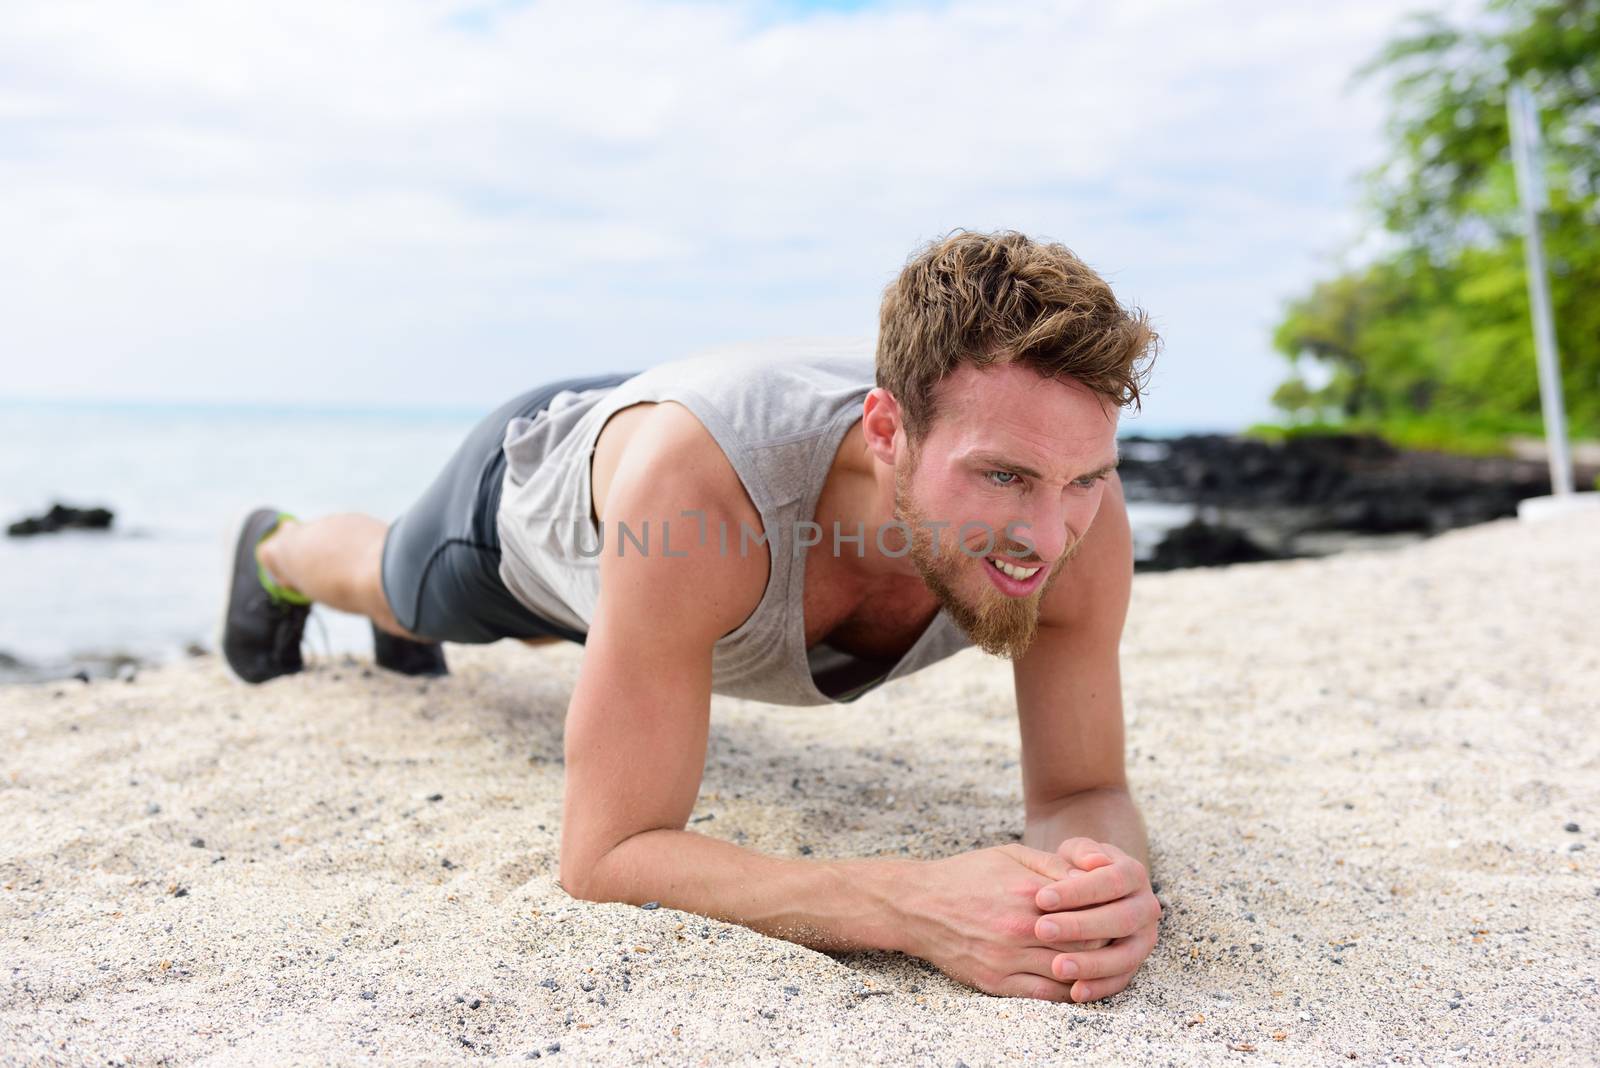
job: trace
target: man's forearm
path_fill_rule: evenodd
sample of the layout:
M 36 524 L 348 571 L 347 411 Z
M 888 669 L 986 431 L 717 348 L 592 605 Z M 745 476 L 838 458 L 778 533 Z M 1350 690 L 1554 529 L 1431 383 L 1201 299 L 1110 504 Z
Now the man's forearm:
M 1104 788 L 1069 795 L 1028 815 L 1023 843 L 1031 848 L 1052 851 L 1065 839 L 1080 836 L 1114 844 L 1149 867 L 1148 841 L 1143 819 L 1130 794 L 1121 788 Z
M 901 933 L 893 899 L 914 861 L 883 859 L 816 861 L 772 857 L 690 831 L 659 829 L 639 833 L 621 842 L 597 862 L 574 896 L 639 904 L 658 900 L 662 905 L 746 926 L 764 934 L 823 950 L 898 949 Z

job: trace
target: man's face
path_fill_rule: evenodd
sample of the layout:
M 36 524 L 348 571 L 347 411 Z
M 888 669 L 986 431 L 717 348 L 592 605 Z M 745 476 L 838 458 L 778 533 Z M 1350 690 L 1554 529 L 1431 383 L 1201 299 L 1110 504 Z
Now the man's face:
M 923 442 L 895 472 L 895 517 L 912 528 L 909 557 L 943 608 L 975 645 L 996 656 L 1021 657 L 1035 637 L 1043 598 L 1078 548 L 1100 506 L 1105 479 L 1094 476 L 1116 460 L 1116 405 L 1072 380 L 1050 380 L 1023 366 L 999 365 L 981 369 L 965 364 L 939 385 L 939 413 Z M 1002 573 L 995 560 L 1035 573 L 1023 578 Z

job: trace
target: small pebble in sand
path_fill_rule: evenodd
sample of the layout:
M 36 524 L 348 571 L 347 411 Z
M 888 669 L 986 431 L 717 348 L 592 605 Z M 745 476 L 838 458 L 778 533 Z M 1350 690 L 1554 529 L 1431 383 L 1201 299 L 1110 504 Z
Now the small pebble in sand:
M 435 802 L 442 801 L 443 797 L 442 793 L 435 793 L 427 796 L 426 800 L 430 802 Z
M 799 854 L 807 856 L 812 855 L 814 851 L 812 846 L 808 845 L 801 845 L 799 848 Z
M 153 802 L 147 805 L 146 812 L 147 815 L 154 815 L 159 814 L 162 810 L 161 806 L 157 803 Z
M 660 908 L 660 903 L 657 901 L 649 901 L 641 905 L 641 908 L 645 910 L 655 910 Z
M 1565 831 L 1573 833 L 1577 833 L 1581 830 L 1580 825 L 1575 822 L 1567 822 L 1564 826 Z
M 468 1002 L 467 1003 L 467 1007 L 474 1010 L 478 1009 L 482 1004 L 481 999 L 475 997 Z
M 539 986 L 553 991 L 559 989 L 559 985 L 554 978 L 546 978 L 539 983 Z
M 188 896 L 189 891 L 184 887 L 180 886 L 173 891 L 173 897 L 183 897 Z
M 1569 844 L 1568 849 L 1569 852 L 1577 852 L 1586 850 L 1586 845 L 1580 842 L 1577 842 Z
M 1459 1009 L 1462 1004 L 1458 1001 L 1453 1000 L 1448 1003 L 1448 1007 L 1453 1010 L 1454 1009 Z
M 375 991 L 364 990 L 360 992 L 360 996 L 363 1000 L 374 1001 L 377 995 Z
M 561 1048 L 561 1044 L 559 1042 L 555 1042 L 546 1047 L 546 1052 L 552 1053 L 559 1052 Z
M 205 842 L 203 838 L 196 837 L 191 839 L 189 843 L 190 846 L 196 848 L 205 848 Z
M 442 866 L 447 869 L 453 869 L 457 866 L 449 858 L 444 858 L 442 861 Z

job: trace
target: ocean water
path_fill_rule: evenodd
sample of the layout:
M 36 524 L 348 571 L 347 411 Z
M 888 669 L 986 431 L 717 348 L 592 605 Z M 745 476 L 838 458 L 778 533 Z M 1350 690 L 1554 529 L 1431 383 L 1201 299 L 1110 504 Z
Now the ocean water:
M 0 519 L 7 523 L 44 512 L 53 502 L 113 509 L 114 529 L 0 539 L 0 652 L 46 674 L 68 674 L 81 659 L 121 654 L 156 663 L 175 658 L 192 642 L 214 650 L 217 624 L 224 605 L 232 546 L 239 519 L 255 506 L 272 505 L 305 517 L 351 511 L 393 520 L 425 489 L 483 412 L 261 408 L 185 405 L 79 404 L 0 401 Z M 307 629 L 310 653 L 371 655 L 368 621 L 318 606 Z M 1130 505 L 1138 554 L 1148 553 L 1161 532 L 1190 518 L 1184 505 Z M 1136 424 L 1128 429 L 1151 437 L 1175 434 Z

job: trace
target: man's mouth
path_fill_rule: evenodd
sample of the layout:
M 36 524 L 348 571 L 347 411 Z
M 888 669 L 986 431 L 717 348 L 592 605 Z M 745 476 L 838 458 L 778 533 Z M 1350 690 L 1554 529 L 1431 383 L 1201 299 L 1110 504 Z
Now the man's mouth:
M 1043 565 L 1024 566 L 994 557 L 986 557 L 985 569 L 991 582 L 1003 593 L 1012 597 L 1022 597 L 1031 594 L 1043 581 L 1049 570 Z
M 1039 566 L 1029 567 L 1024 567 L 990 557 L 988 561 L 996 568 L 1011 577 L 1020 581 L 1028 581 L 1040 568 Z

